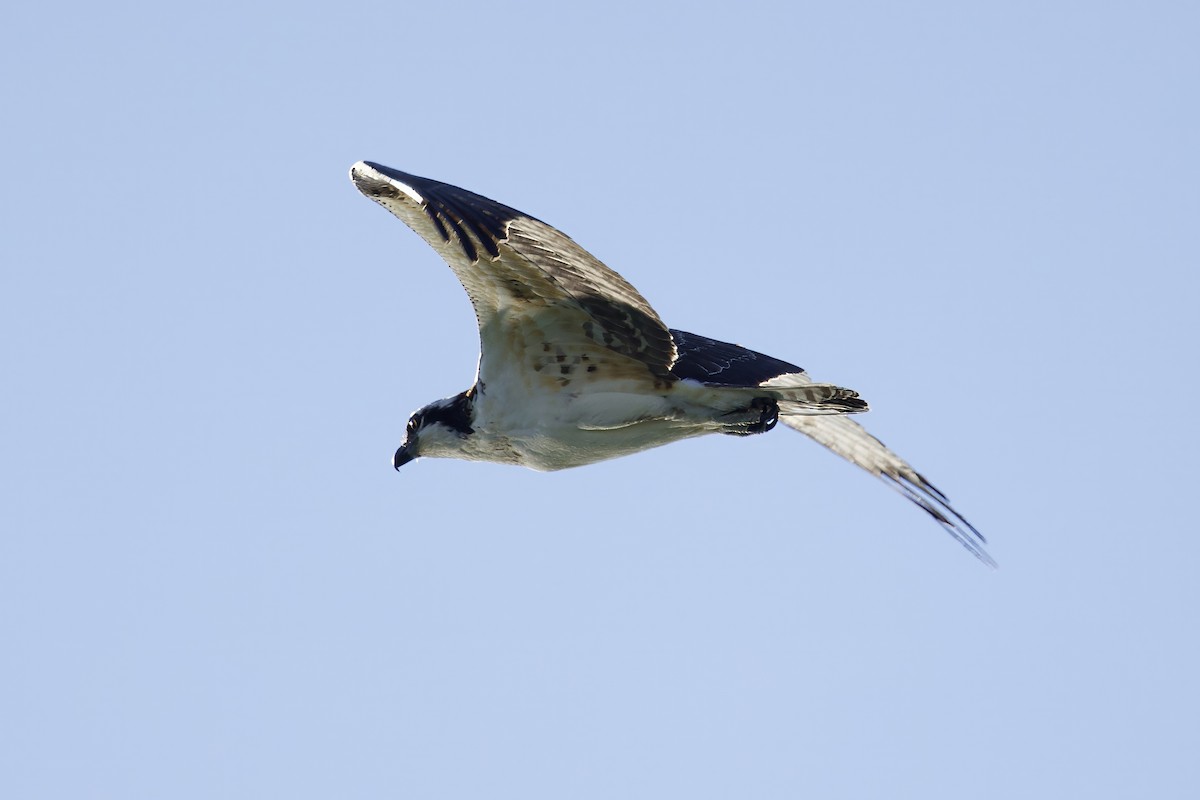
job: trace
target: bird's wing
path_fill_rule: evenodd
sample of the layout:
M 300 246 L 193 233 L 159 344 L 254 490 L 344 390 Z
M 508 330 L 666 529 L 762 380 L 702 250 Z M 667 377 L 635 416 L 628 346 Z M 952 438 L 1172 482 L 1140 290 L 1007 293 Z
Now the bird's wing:
M 780 419 L 784 424 L 808 436 L 827 448 L 879 478 L 926 512 L 945 528 L 961 545 L 986 564 L 995 568 L 996 563 L 984 548 L 986 540 L 970 523 L 949 504 L 948 498 L 906 462 L 852 419 L 842 415 L 828 416 L 780 415 Z
M 407 174 L 369 161 L 353 165 L 350 175 L 358 190 L 404 221 L 444 258 L 466 290 L 476 311 L 486 361 L 489 342 L 505 342 L 507 352 L 529 354 L 525 365 L 540 369 L 555 363 L 594 366 L 598 353 L 609 366 L 621 365 L 625 371 L 656 380 L 674 380 L 669 371 L 676 354 L 672 336 L 648 302 L 630 284 L 558 230 L 520 211 L 455 186 Z
M 830 384 L 815 384 L 801 367 L 744 347 L 671 328 L 678 355 L 670 371 L 677 378 L 696 381 L 710 387 L 718 387 L 725 391 L 743 390 L 751 397 L 770 397 L 778 401 L 781 414 L 835 414 L 864 412 L 869 406 L 852 390 Z
M 770 380 L 792 375 L 804 375 L 805 371 L 801 367 L 740 346 L 671 328 L 678 355 L 676 362 L 672 366 L 672 371 L 676 376 L 716 386 L 757 387 Z

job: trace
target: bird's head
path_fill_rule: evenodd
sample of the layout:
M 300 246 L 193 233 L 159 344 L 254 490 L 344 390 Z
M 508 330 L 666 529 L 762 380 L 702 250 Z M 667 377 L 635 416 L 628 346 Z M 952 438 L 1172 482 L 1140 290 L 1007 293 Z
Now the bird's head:
M 394 468 L 398 470 L 405 464 L 419 457 L 461 457 L 465 441 L 474 431 L 471 424 L 473 419 L 473 405 L 470 391 L 452 397 L 436 401 L 413 413 L 408 422 L 404 442 L 396 451 L 393 462 Z

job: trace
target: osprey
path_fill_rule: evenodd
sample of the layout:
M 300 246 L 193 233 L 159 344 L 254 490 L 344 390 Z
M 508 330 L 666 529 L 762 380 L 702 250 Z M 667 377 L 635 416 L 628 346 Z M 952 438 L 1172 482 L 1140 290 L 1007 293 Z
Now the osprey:
M 745 436 L 768 432 L 781 421 L 880 478 L 929 514 L 972 554 L 993 567 L 981 534 L 920 474 L 846 415 L 868 410 L 854 390 L 812 380 L 801 367 L 748 349 L 667 327 L 634 287 L 557 229 L 529 215 L 469 191 L 369 162 L 358 162 L 349 173 L 358 190 L 402 220 L 442 256 L 467 291 L 478 319 L 481 349 L 475 384 L 464 392 L 432 403 L 413 413 L 393 462 L 396 469 L 421 456 L 497 462 L 547 471 L 580 466 L 709 433 Z

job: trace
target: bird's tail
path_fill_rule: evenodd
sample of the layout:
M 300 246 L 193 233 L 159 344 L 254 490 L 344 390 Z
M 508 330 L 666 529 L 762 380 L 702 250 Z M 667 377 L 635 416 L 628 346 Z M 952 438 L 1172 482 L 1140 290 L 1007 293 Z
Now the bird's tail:
M 760 406 L 766 400 L 778 405 L 778 413 L 783 416 L 835 415 L 868 411 L 868 404 L 853 390 L 833 384 L 815 383 L 803 372 L 781 375 L 756 385 L 701 384 L 688 381 L 681 382 L 677 387 L 693 396 L 698 405 L 729 411 L 740 411 Z
M 781 415 L 822 415 L 866 412 L 869 408 L 867 402 L 861 399 L 856 391 L 832 384 L 812 383 L 806 373 L 780 375 L 751 390 L 760 394 L 766 394 L 778 402 Z

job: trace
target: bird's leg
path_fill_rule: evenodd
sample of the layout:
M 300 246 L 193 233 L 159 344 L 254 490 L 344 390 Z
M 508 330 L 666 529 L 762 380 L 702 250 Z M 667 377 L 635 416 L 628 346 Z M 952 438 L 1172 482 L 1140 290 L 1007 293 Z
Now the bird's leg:
M 763 433 L 768 431 L 775 427 L 778 421 L 779 411 L 778 403 L 772 398 L 762 397 L 753 400 L 747 408 L 729 412 L 723 416 L 745 416 L 750 418 L 750 421 L 738 423 L 735 427 L 723 432 L 732 435 L 744 436 Z M 757 411 L 757 419 L 754 418 Z
M 751 408 L 756 408 L 760 410 L 760 416 L 758 421 L 751 432 L 755 433 L 764 433 L 774 428 L 778 422 L 779 412 L 778 403 L 772 398 L 757 398 L 751 403 Z

